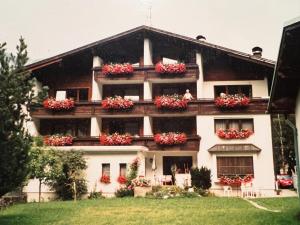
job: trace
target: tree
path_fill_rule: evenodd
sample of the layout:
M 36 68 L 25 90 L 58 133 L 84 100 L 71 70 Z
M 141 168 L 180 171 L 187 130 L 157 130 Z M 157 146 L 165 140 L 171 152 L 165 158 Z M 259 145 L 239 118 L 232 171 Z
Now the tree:
M 56 164 L 56 166 L 51 168 L 50 176 L 47 182 L 60 198 L 64 200 L 73 199 L 76 201 L 76 199 L 87 192 L 87 188 L 86 181 L 84 178 L 83 172 L 87 167 L 85 159 L 83 157 L 83 153 L 76 151 L 55 151 L 59 159 L 60 165 Z
M 196 168 L 192 168 L 190 172 L 191 174 L 191 178 L 192 186 L 197 187 L 195 188 L 200 188 L 204 190 L 206 190 L 210 188 L 211 186 L 211 170 L 205 167 L 201 167 L 200 170 L 197 166 Z
M 24 123 L 27 116 L 27 112 L 26 108 L 30 105 L 33 95 L 31 91 L 33 85 L 30 79 L 30 74 L 26 72 L 24 67 L 28 60 L 27 53 L 27 47 L 22 36 L 19 44 L 16 48 L 16 55 L 11 54 L 7 54 L 5 49 L 6 43 L 0 44 L 0 120 L 1 118 L 0 128 L 0 197 L 8 192 L 13 190 L 22 185 L 28 175 L 29 169 L 28 167 L 29 157 L 28 153 L 31 145 L 31 138 L 24 128 Z

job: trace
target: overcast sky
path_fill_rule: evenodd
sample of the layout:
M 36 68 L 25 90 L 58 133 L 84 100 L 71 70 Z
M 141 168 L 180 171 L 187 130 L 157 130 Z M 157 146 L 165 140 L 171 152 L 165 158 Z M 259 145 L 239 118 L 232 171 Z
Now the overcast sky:
M 25 0 L 0 0 L 0 42 L 8 42 L 8 51 L 13 51 L 21 34 L 25 39 L 29 50 L 30 61 L 34 61 L 52 56 L 127 30 L 142 25 L 149 25 L 149 9 L 151 5 L 151 26 L 187 36 L 194 37 L 200 34 L 206 36 L 208 42 L 248 53 L 251 53 L 251 48 L 257 45 L 263 48 L 263 57 L 276 60 L 283 26 L 285 22 L 300 15 L 300 0 L 189 0 Z

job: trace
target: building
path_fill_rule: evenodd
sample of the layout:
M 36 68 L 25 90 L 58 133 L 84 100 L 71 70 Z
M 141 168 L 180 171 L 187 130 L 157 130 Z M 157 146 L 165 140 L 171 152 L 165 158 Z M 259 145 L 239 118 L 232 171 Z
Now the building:
M 247 54 L 208 43 L 202 35 L 194 39 L 146 26 L 141 26 L 125 32 L 27 66 L 37 80 L 36 85 L 37 90 L 44 85 L 50 86 L 49 95 L 58 98 L 72 98 L 76 101 L 74 109 L 57 111 L 47 110 L 42 106 L 34 108 L 31 112 L 31 120 L 27 125 L 32 135 L 52 135 L 56 133 L 67 133 L 74 136 L 72 146 L 56 147 L 62 150 L 83 150 L 88 163 L 87 178 L 90 191 L 97 183 L 97 189 L 111 195 L 119 186 L 116 178 L 126 170 L 127 165 L 138 156 L 141 161 L 139 175 L 145 176 L 155 183 L 169 178 L 172 165 L 177 164 L 177 181 L 186 179 L 188 169 L 193 166 L 206 166 L 212 170 L 213 190 L 222 189 L 218 182 L 221 176 L 253 174 L 257 186 L 266 193 L 274 191 L 274 175 L 270 115 L 266 113 L 274 67 L 274 62 L 261 57 L 262 49 L 258 47 L 253 48 L 253 54 Z M 185 94 L 188 89 L 193 98 L 188 103 L 186 108 L 175 109 L 158 108 L 154 103 L 155 98 L 162 95 Z M 106 109 L 101 106 L 101 100 L 114 95 L 131 98 L 135 105 L 129 109 L 118 110 Z M 98 138 L 102 134 L 111 134 L 115 132 L 132 134 L 132 141 L 131 145 L 101 145 Z M 178 131 L 186 134 L 181 144 L 168 145 L 156 143 L 152 135 Z M 234 95 L 247 96 L 251 101 L 236 107 L 221 107 L 216 105 L 215 99 L 220 96 Z M 107 75 L 102 71 L 105 64 L 112 63 L 123 63 L 128 62 L 133 65 L 134 70 L 131 74 Z M 160 62 L 167 63 L 184 62 L 185 72 L 161 74 L 154 67 Z M 35 198 L 38 186 L 32 180 L 26 189 L 29 199 Z M 111 184 L 104 184 L 98 181 L 103 174 L 110 176 Z M 45 187 L 44 196 L 50 195 Z M 224 133 L 217 133 L 222 128 Z M 228 129 L 235 130 L 228 134 Z M 152 169 L 155 161 L 155 170 Z M 242 133 L 242 129 L 248 133 Z
M 296 148 L 296 155 L 298 167 L 298 172 L 299 170 L 299 155 L 298 151 L 300 150 L 300 137 L 297 133 L 297 129 L 299 132 L 300 126 L 300 66 L 299 62 L 300 54 L 300 16 L 286 23 L 283 30 L 278 57 L 277 63 L 275 69 L 268 108 L 269 112 L 274 113 L 291 114 L 295 114 L 296 124 L 295 128 L 289 121 L 288 123 L 294 131 L 294 140 Z

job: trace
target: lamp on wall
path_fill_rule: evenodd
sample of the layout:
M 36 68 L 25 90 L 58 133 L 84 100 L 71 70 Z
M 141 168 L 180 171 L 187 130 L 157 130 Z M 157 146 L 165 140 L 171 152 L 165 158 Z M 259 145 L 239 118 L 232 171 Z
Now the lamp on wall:
M 149 158 L 149 162 L 152 163 L 153 162 L 153 158 Z

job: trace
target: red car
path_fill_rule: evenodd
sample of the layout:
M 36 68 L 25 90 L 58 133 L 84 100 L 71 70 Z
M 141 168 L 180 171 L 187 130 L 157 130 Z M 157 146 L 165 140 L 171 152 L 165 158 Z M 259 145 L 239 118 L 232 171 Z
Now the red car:
M 277 175 L 277 180 L 279 189 L 280 188 L 288 188 L 293 187 L 293 181 L 292 177 L 286 174 L 282 175 Z

